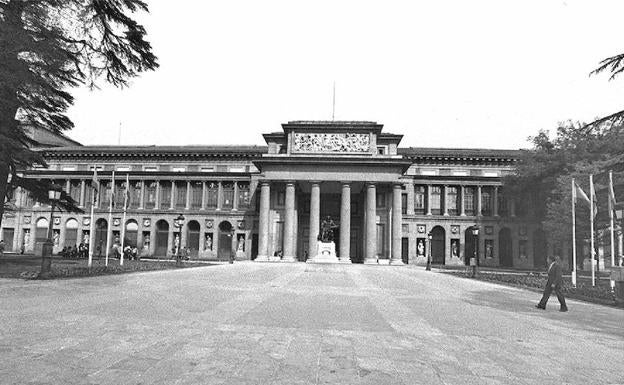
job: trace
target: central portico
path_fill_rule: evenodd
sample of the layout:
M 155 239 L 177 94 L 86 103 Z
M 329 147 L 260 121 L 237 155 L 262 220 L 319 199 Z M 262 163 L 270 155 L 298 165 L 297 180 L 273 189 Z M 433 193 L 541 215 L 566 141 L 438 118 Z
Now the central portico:
M 327 254 L 319 250 L 319 234 L 323 217 L 335 223 L 337 262 L 348 263 L 352 262 L 401 264 L 402 194 L 403 176 L 411 163 L 397 154 L 397 147 L 403 136 L 382 133 L 383 126 L 374 122 L 354 121 L 293 121 L 282 125 L 283 132 L 264 134 L 269 152 L 253 162 L 261 173 L 256 177 L 260 188 L 258 261 L 280 260 L 285 261 L 328 261 Z

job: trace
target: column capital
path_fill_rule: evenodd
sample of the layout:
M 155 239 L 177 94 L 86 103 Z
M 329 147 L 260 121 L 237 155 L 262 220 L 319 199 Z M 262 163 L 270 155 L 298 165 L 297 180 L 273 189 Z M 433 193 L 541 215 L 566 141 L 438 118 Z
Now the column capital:
M 340 181 L 340 184 L 343 186 L 347 185 L 348 186 L 349 186 L 354 182 L 350 181 Z
M 392 185 L 393 189 L 402 189 L 403 187 L 403 183 L 399 182 L 393 182 Z
M 258 182 L 261 186 L 264 185 L 270 185 L 271 183 L 271 181 L 269 180 L 262 180 Z

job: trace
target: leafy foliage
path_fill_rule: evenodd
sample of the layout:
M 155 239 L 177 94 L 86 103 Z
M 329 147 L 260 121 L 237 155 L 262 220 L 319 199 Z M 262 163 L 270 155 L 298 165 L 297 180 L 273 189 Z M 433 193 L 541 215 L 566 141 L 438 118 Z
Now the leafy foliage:
M 26 127 L 42 128 L 56 133 L 72 128 L 73 124 L 65 113 L 74 100 L 68 90 L 79 85 L 94 87 L 99 78 L 118 87 L 126 86 L 129 79 L 143 71 L 157 69 L 157 60 L 145 38 L 146 30 L 128 15 L 140 11 L 148 11 L 147 3 L 140 0 L 0 0 L 0 197 L 7 197 L 13 188 L 20 186 L 29 190 L 35 199 L 45 201 L 50 181 L 32 182 L 19 176 L 17 172 L 35 165 L 45 165 L 44 158 L 37 152 L 32 150 L 33 142 L 26 134 Z M 65 199 L 63 203 L 67 209 L 77 210 L 73 201 Z

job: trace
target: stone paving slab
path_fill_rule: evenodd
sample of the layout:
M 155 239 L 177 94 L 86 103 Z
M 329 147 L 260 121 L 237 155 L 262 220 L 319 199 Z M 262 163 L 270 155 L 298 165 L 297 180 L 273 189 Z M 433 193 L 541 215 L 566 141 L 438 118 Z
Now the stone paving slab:
M 558 313 L 555 299 L 544 312 L 533 307 L 540 297 L 533 292 L 426 271 L 422 268 L 385 266 L 239 263 L 201 268 L 54 281 L 0 280 L 0 384 L 406 384 L 624 384 L 624 310 L 569 300 L 570 313 Z

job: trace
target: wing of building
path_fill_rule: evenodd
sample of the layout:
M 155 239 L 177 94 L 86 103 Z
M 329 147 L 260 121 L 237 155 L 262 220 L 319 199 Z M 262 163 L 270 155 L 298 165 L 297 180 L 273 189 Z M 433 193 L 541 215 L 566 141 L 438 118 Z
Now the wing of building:
M 167 257 L 178 247 L 188 248 L 193 258 L 213 260 L 242 259 L 265 261 L 334 261 L 344 263 L 403 264 L 424 264 L 429 256 L 435 264 L 464 265 L 478 252 L 480 265 L 522 267 L 542 265 L 546 250 L 545 238 L 530 218 L 527 206 L 506 197 L 502 190 L 502 177 L 512 171 L 519 152 L 511 150 L 419 148 L 403 148 L 399 146 L 403 136 L 384 132 L 381 123 L 362 121 L 292 121 L 282 125 L 282 131 L 264 134 L 267 146 L 85 146 L 76 143 L 54 142 L 58 147 L 40 148 L 49 163 L 49 168 L 24 170 L 29 177 L 56 180 L 85 210 L 86 214 L 61 213 L 54 217 L 55 251 L 87 241 L 93 236 L 97 252 L 105 253 L 110 196 L 115 200 L 110 230 L 116 243 L 125 234 L 124 244 L 138 247 L 143 257 Z M 14 198 L 15 210 L 2 220 L 2 234 L 9 250 L 31 252 L 46 238 L 50 208 L 33 201 L 26 192 L 17 191 Z M 91 184 L 95 169 L 101 186 L 96 200 Z M 126 222 L 122 222 L 127 176 L 129 180 Z M 95 201 L 94 234 L 90 234 L 90 208 Z M 185 217 L 181 228 L 175 227 L 179 216 Z M 113 196 L 111 178 L 114 170 L 115 176 Z

